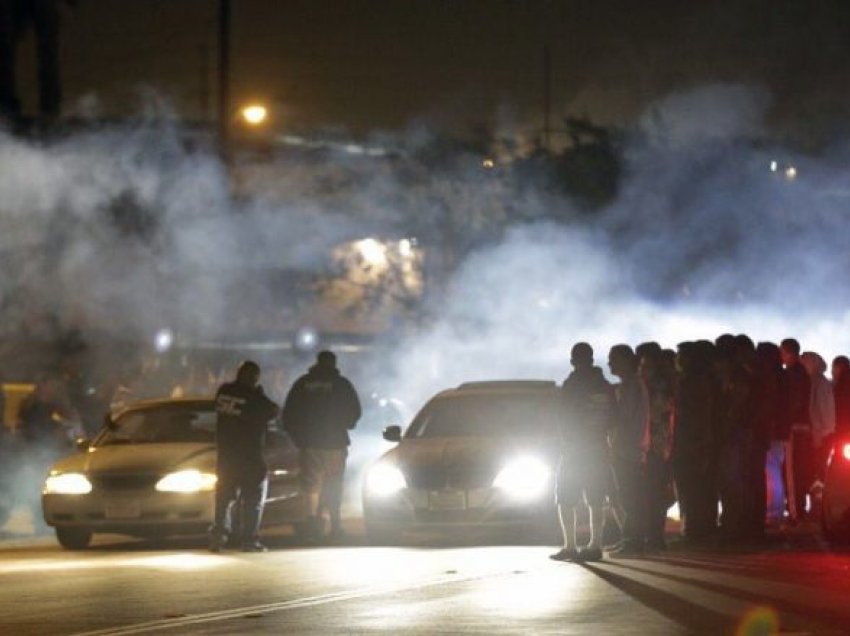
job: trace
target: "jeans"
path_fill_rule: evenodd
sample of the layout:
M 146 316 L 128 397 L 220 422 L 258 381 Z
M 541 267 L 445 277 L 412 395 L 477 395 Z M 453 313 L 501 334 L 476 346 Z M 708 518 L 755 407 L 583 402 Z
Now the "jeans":
M 766 463 L 767 497 L 767 524 L 772 525 L 778 525 L 783 519 L 785 507 L 785 476 L 784 472 L 785 450 L 785 441 L 772 441 L 768 450 Z

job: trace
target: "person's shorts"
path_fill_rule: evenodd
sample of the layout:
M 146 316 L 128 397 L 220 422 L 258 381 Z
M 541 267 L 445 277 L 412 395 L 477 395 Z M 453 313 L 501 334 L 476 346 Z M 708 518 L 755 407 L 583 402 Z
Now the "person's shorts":
M 301 487 L 304 492 L 316 492 L 320 489 L 323 482 L 332 482 L 336 480 L 342 480 L 344 473 L 347 455 L 347 449 L 320 449 L 309 448 L 300 450 L 299 460 Z
M 567 507 L 573 507 L 583 504 L 590 506 L 602 506 L 607 493 L 609 465 L 602 458 L 595 460 L 586 457 L 574 457 L 564 456 L 559 463 L 556 490 L 556 499 L 558 504 Z

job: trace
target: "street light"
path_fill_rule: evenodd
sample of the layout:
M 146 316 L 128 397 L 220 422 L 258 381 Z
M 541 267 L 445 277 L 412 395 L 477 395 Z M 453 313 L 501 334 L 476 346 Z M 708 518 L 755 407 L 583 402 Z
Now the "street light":
M 268 117 L 268 109 L 262 104 L 253 103 L 245 106 L 240 109 L 240 115 L 243 121 L 248 125 L 254 127 L 260 126 L 264 124 Z

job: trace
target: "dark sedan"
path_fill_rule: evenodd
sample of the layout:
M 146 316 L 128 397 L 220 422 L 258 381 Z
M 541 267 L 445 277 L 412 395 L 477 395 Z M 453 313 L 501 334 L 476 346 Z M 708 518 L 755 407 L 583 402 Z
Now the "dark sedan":
M 473 382 L 438 394 L 423 407 L 402 437 L 399 426 L 387 428 L 385 438 L 399 444 L 380 458 L 366 473 L 363 493 L 364 519 L 368 537 L 377 542 L 395 541 L 405 531 L 484 529 L 508 531 L 516 538 L 541 540 L 553 537 L 556 526 L 554 499 L 554 481 L 559 449 L 557 434 L 559 411 L 559 392 L 555 383 L 546 381 Z

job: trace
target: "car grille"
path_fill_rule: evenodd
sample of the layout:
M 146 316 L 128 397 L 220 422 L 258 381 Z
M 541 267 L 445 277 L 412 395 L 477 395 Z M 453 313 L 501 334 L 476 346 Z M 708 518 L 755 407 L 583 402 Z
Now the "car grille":
M 104 491 L 131 491 L 152 489 L 161 476 L 157 474 L 102 474 L 91 476 L 91 481 L 96 489 Z
M 446 467 L 442 465 L 419 468 L 408 468 L 405 475 L 409 487 L 426 490 L 439 490 L 444 488 L 471 489 L 488 487 L 492 485 L 493 473 L 489 467 Z

